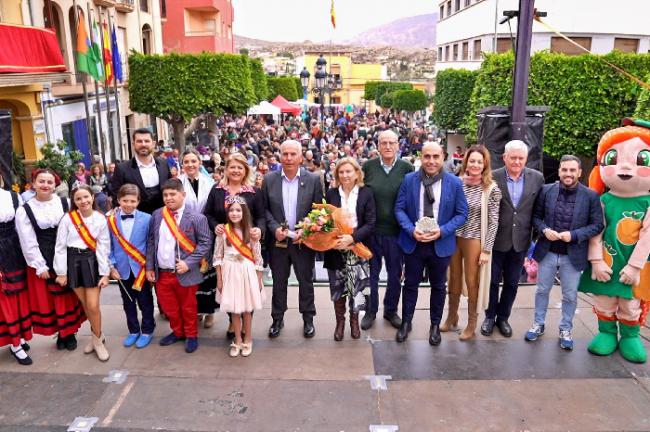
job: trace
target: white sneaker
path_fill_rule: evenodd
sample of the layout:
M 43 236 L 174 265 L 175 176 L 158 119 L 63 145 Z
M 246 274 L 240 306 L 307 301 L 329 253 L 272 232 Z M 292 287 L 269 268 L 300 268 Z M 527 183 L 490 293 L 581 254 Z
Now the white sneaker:
M 230 346 L 229 356 L 234 358 L 239 356 L 242 350 L 242 345 L 232 342 Z

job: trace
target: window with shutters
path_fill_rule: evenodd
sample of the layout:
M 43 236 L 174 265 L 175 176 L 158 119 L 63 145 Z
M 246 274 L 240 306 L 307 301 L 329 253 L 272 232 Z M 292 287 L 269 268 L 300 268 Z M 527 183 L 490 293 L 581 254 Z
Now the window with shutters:
M 583 54 L 586 52 L 563 38 L 559 37 L 551 37 L 551 52 L 562 53 L 569 55 L 578 55 Z M 589 51 L 591 48 L 592 37 L 571 37 L 572 40 Z
M 637 53 L 638 51 L 639 40 L 632 38 L 615 38 L 614 45 L 614 50 L 616 50 L 627 53 Z
M 482 40 L 478 39 L 474 41 L 473 54 L 473 59 L 476 60 L 480 60 L 481 56 L 481 41 Z

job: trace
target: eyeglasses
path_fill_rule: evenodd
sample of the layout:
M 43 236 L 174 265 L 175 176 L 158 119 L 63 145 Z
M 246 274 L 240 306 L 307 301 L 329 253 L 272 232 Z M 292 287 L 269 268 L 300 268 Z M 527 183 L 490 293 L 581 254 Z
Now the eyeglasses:
M 379 142 L 378 146 L 381 147 L 388 147 L 399 144 L 396 142 L 398 141 L 393 142 L 387 141 L 382 141 L 384 142 Z

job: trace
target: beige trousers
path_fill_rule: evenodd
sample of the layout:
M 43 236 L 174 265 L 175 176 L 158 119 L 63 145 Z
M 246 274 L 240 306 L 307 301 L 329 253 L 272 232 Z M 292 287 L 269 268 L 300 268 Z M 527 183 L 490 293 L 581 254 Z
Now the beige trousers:
M 468 302 L 477 305 L 479 286 L 479 271 L 480 273 L 479 259 L 481 252 L 481 244 L 480 239 L 468 239 L 460 237 L 456 237 L 457 243 L 457 249 L 451 259 L 450 264 L 449 293 L 461 295 L 463 284 L 463 275 L 468 294 Z M 468 311 L 475 313 L 477 311 Z
M 639 323 L 641 312 L 640 300 L 636 299 L 626 299 L 618 297 L 613 297 L 602 295 L 595 295 L 593 308 L 599 318 L 608 321 L 614 320 L 614 317 L 621 322 L 628 325 L 635 325 Z

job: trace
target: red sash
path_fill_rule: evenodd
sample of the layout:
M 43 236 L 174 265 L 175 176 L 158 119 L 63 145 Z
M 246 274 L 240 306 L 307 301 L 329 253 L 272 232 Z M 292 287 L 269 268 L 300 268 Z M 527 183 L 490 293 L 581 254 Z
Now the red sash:
M 111 231 L 128 256 L 134 260 L 140 267 L 140 270 L 136 276 L 133 286 L 133 290 L 140 291 L 145 281 L 145 266 L 146 260 L 144 255 L 131 243 L 125 238 L 118 228 L 115 213 L 113 213 L 108 218 L 108 224 Z
M 252 250 L 248 245 L 243 242 L 243 241 L 238 235 L 235 230 L 231 229 L 230 224 L 226 224 L 224 231 L 228 240 L 239 253 L 244 257 L 254 263 L 254 258 Z
M 162 212 L 162 216 L 168 228 L 182 249 L 189 254 L 190 254 L 195 250 L 196 246 L 179 228 L 174 217 L 171 213 L 167 207 L 163 207 Z
M 74 210 L 69 212 L 70 220 L 71 218 L 72 223 L 83 242 L 87 245 L 88 248 L 95 252 L 97 245 L 96 240 L 91 234 L 88 228 L 84 222 L 79 211 L 78 210 Z

